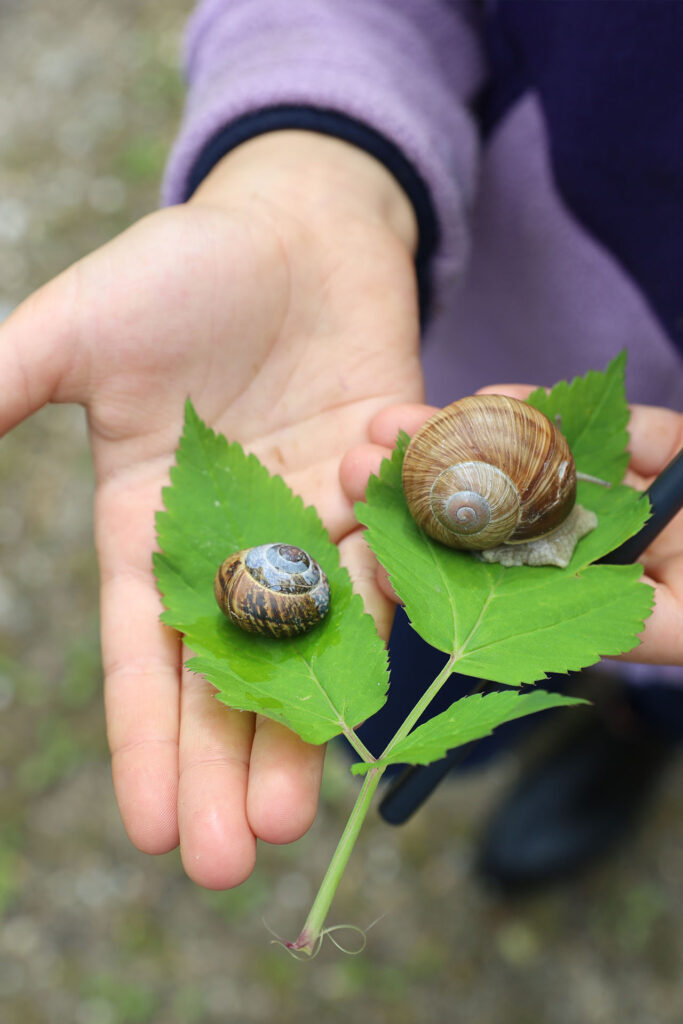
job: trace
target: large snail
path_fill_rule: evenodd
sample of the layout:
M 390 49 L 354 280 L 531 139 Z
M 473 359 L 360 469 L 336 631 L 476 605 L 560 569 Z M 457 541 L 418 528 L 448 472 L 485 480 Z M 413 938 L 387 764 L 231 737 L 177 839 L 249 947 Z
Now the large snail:
M 513 564 L 546 564 L 567 566 L 578 539 L 598 524 L 595 514 L 575 505 L 577 473 L 569 446 L 557 426 L 538 410 L 524 402 L 504 396 L 484 395 L 464 398 L 440 410 L 423 425 L 411 441 L 405 455 L 402 474 L 405 497 L 412 516 L 427 534 L 450 547 L 480 551 L 484 560 Z
M 292 637 L 307 632 L 321 622 L 329 610 L 330 592 L 328 580 L 318 564 L 302 549 L 289 544 L 271 543 L 236 552 L 228 557 L 217 571 L 214 582 L 214 591 L 219 607 L 230 620 L 245 631 L 280 638 Z

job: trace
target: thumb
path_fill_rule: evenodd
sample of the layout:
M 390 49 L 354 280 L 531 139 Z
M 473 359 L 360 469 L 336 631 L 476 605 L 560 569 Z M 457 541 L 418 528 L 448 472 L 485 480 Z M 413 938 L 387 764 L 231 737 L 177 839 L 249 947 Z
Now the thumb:
M 85 390 L 85 373 L 79 357 L 79 320 L 80 266 L 75 264 L 23 301 L 0 327 L 0 437 L 48 402 L 80 402 Z

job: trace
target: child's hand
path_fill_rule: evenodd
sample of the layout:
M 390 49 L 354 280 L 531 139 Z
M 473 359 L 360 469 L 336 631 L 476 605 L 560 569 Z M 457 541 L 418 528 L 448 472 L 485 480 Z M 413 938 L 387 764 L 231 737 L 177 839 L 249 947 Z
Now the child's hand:
M 644 581 L 656 588 L 655 609 L 647 622 L 638 647 L 621 656 L 621 660 L 667 665 L 683 665 L 683 511 L 674 518 L 639 559 L 645 569 Z M 683 445 L 683 415 L 664 408 L 633 405 L 629 425 L 631 459 L 625 482 L 640 490 L 645 490 Z M 395 405 L 383 410 L 371 421 L 369 429 L 370 443 L 358 446 L 347 453 L 340 468 L 340 478 L 349 501 L 363 500 L 369 476 L 378 473 L 381 460 L 389 456 L 400 429 L 411 435 L 437 410 L 429 405 Z M 501 393 L 524 399 L 534 388 L 523 385 L 499 385 L 480 389 L 482 393 Z M 386 596 L 397 600 L 381 567 L 377 575 L 378 585 Z
M 343 452 L 366 439 L 366 422 L 388 402 L 420 399 L 421 383 L 412 249 L 415 230 L 409 202 L 384 167 L 349 145 L 309 133 L 286 132 L 248 142 L 220 163 L 189 204 L 150 216 L 40 289 L 0 329 L 0 435 L 47 402 L 78 402 L 86 406 L 96 475 L 96 540 L 101 572 L 101 621 L 107 719 L 117 797 L 130 838 L 141 850 L 159 854 L 180 843 L 185 870 L 200 884 L 222 888 L 240 883 L 252 870 L 257 837 L 276 844 L 299 838 L 315 815 L 323 754 L 276 723 L 228 710 L 213 699 L 210 685 L 181 668 L 185 655 L 177 635 L 159 623 L 161 605 L 152 574 L 155 515 L 182 426 L 185 397 L 190 396 L 203 419 L 256 454 L 319 511 L 383 634 L 389 632 L 390 604 L 375 590 L 373 569 L 337 473 Z

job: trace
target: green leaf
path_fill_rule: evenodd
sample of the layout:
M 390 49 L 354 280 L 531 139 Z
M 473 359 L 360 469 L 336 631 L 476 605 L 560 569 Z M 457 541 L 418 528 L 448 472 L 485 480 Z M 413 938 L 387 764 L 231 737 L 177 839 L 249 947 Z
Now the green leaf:
M 453 703 L 449 709 L 417 727 L 403 740 L 396 744 L 387 755 L 380 758 L 374 765 L 363 762 L 352 765 L 353 774 L 364 774 L 373 767 L 402 763 L 426 765 L 445 756 L 449 750 L 489 735 L 497 727 L 507 722 L 552 708 L 590 703 L 586 700 L 540 691 L 519 694 L 515 689 L 483 695 L 478 694 L 464 697 Z
M 361 598 L 352 592 L 351 581 L 315 510 L 295 497 L 280 477 L 270 475 L 257 459 L 205 426 L 188 400 L 183 434 L 171 474 L 171 486 L 163 491 L 165 510 L 156 514 L 160 552 L 154 556 L 155 574 L 166 607 L 162 620 L 185 634 L 186 643 L 196 656 L 187 665 L 203 675 L 218 689 L 217 698 L 234 709 L 257 712 L 284 724 L 310 743 L 322 743 L 376 713 L 387 698 L 387 655 L 370 616 L 364 613 Z M 304 548 L 323 567 L 331 586 L 331 611 L 323 623 L 308 635 L 281 641 L 242 632 L 225 618 L 216 605 L 212 582 L 218 566 L 231 552 L 268 542 L 284 542 Z
M 627 453 L 629 412 L 625 394 L 626 355 L 625 350 L 611 362 L 604 372 L 590 371 L 584 376 L 576 378 L 571 382 L 561 381 L 548 392 L 539 388 L 529 396 L 528 402 L 543 412 L 553 421 L 559 415 L 561 429 L 570 446 L 578 470 L 618 484 L 622 480 L 630 458 Z
M 653 590 L 637 581 L 643 570 L 638 566 L 613 566 L 589 564 L 637 532 L 649 514 L 649 505 L 638 492 L 620 485 L 607 489 L 591 483 L 580 483 L 578 500 L 598 513 L 599 527 L 580 542 L 568 569 L 526 566 L 511 568 L 480 562 L 473 555 L 443 547 L 420 530 L 408 512 L 401 485 L 401 469 L 408 438 L 403 433 L 390 460 L 384 460 L 378 477 L 370 478 L 365 503 L 356 505 L 358 519 L 367 526 L 367 541 L 386 570 L 415 630 L 431 645 L 456 657 L 454 671 L 513 685 L 537 681 L 550 672 L 568 672 L 594 663 L 602 656 L 619 654 L 634 647 L 652 605 Z M 553 416 L 560 414 L 571 446 L 575 444 L 588 470 L 610 479 L 620 479 L 626 459 L 623 449 L 627 436 L 622 428 L 628 414 L 623 389 L 624 362 L 620 356 L 603 374 L 595 372 L 553 389 L 549 396 L 538 392 L 531 397 Z M 606 441 L 607 425 L 613 421 L 619 440 L 618 446 Z M 601 452 L 592 458 L 593 437 Z

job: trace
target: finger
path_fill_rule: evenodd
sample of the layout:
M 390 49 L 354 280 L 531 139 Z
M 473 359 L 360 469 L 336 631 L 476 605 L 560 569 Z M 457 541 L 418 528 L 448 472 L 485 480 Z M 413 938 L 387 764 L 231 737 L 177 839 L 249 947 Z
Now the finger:
M 382 459 L 389 457 L 391 453 L 389 448 L 377 445 L 360 445 L 350 449 L 342 459 L 339 468 L 339 480 L 346 497 L 350 502 L 362 501 L 365 496 L 368 481 L 371 475 L 379 475 Z
M 391 625 L 395 604 L 401 603 L 392 586 L 385 569 L 377 563 L 366 544 L 364 548 L 360 548 L 355 556 L 357 564 L 353 565 L 355 555 L 351 555 L 352 568 L 356 578 L 357 586 L 364 587 L 365 599 L 373 609 L 383 637 L 387 638 Z M 355 501 L 364 499 L 368 481 L 371 475 L 379 475 L 382 460 L 390 456 L 390 450 L 380 445 L 362 445 L 350 450 L 340 464 L 340 481 L 348 500 Z M 369 575 L 374 569 L 374 579 Z
M 247 818 L 254 835 L 267 842 L 279 844 L 292 842 L 300 838 L 310 827 L 316 815 L 323 766 L 325 746 L 307 744 L 294 733 L 279 723 L 258 716 L 251 752 L 247 796 Z
M 438 410 L 436 406 L 414 403 L 391 405 L 377 413 L 370 422 L 369 431 L 370 440 L 376 444 L 390 449 L 394 448 L 399 431 L 403 430 L 411 437 L 424 422 Z M 489 386 L 479 390 L 476 394 L 486 394 L 491 393 L 504 394 L 522 399 L 526 398 L 535 388 L 525 385 L 506 384 Z
M 115 790 L 124 824 L 132 842 L 146 853 L 164 853 L 178 844 L 177 805 L 180 646 L 177 634 L 159 622 L 162 606 L 151 571 L 151 552 L 154 546 L 153 509 L 158 506 L 161 480 L 153 479 L 133 487 L 119 487 L 113 484 L 99 488 L 96 503 L 96 537 L 101 573 L 101 625 L 107 725 Z
M 256 839 L 248 823 L 246 807 L 248 770 L 254 729 L 254 715 L 227 708 L 216 699 L 214 688 L 202 677 L 184 667 L 182 675 L 178 810 L 181 857 L 186 873 L 198 884 L 211 889 L 227 889 L 241 884 L 253 871 L 256 852 Z
M 683 510 L 655 537 L 646 550 L 637 560 L 644 566 L 645 572 L 659 581 L 669 577 L 667 570 L 671 560 L 678 558 L 683 550 Z M 674 590 L 677 581 L 673 580 Z
M 0 404 L 0 436 L 48 402 L 83 401 L 85 386 L 78 355 L 80 331 L 79 322 L 79 293 L 80 267 L 76 264 L 36 292 L 21 304 L 0 327 L 0 380 L 2 384 L 2 400 Z
M 657 567 L 651 560 L 651 568 L 660 571 L 660 578 L 648 575 L 643 576 L 643 581 L 655 587 L 655 602 L 652 614 L 646 621 L 644 631 L 641 635 L 641 644 L 631 651 L 621 656 L 621 660 L 664 665 L 683 665 L 683 554 L 679 554 L 677 558 L 662 560 Z
M 663 408 L 633 404 L 629 421 L 631 468 L 642 477 L 650 479 L 660 473 L 683 446 L 683 416 L 679 413 Z
M 489 385 L 478 389 L 475 393 L 478 395 L 493 394 L 504 395 L 508 397 L 517 398 L 524 401 L 537 387 L 525 384 L 519 384 L 509 383 L 507 384 L 501 384 Z
M 376 575 L 377 584 L 384 597 L 394 605 L 398 604 L 403 605 L 404 603 L 394 589 L 387 571 L 380 565 L 378 565 Z
M 378 633 L 384 641 L 388 640 L 395 612 L 395 604 L 382 590 L 378 583 L 377 562 L 360 529 L 356 529 L 339 543 L 339 547 L 341 562 L 349 571 L 354 591 L 361 596 L 365 610 L 374 620 Z
M 390 406 L 382 410 L 374 416 L 369 425 L 369 431 L 370 441 L 390 449 L 394 448 L 400 430 L 405 431 L 410 437 L 432 415 L 437 411 L 437 407 L 415 403 L 405 403 Z
M 683 549 L 683 511 L 680 511 L 671 521 L 654 539 L 644 553 L 636 560 L 644 565 L 646 572 L 658 579 L 664 576 L 664 568 L 670 560 L 678 557 Z

